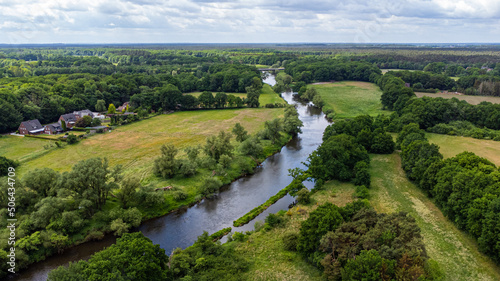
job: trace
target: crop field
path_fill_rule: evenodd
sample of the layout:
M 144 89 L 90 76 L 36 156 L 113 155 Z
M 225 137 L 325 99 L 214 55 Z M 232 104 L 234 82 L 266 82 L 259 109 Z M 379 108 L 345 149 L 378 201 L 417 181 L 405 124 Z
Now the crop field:
M 107 157 L 111 165 L 123 164 L 126 173 L 134 173 L 142 179 L 150 176 L 154 158 L 160 154 L 160 148 L 162 144 L 172 143 L 179 149 L 194 145 L 203 144 L 208 136 L 217 134 L 221 130 L 230 131 L 235 123 L 241 123 L 250 133 L 254 133 L 263 128 L 265 121 L 282 116 L 284 109 L 248 109 L 205 110 L 177 112 L 169 115 L 162 115 L 123 126 L 121 126 L 109 133 L 95 135 L 74 145 L 68 145 L 60 149 L 54 149 L 43 155 L 25 163 L 18 168 L 21 175 L 31 169 L 46 167 L 59 171 L 67 171 L 78 161 L 94 157 Z M 8 155 L 25 155 L 32 150 L 38 151 L 43 149 L 43 145 L 49 141 L 33 139 L 9 139 L 8 142 L 19 141 L 13 148 L 8 144 L 4 145 L 0 139 L 0 151 L 6 151 Z
M 470 104 L 476 105 L 484 101 L 493 103 L 497 104 L 500 103 L 500 97 L 486 96 L 479 96 L 461 95 L 446 93 L 431 93 L 415 92 L 416 96 L 420 98 L 425 96 L 428 97 L 432 97 L 434 98 L 439 97 L 447 99 L 456 98 L 460 100 L 464 100 L 468 102 Z
M 394 153 L 390 155 L 373 155 L 371 159 L 370 170 L 372 177 L 372 187 L 370 191 L 371 197 L 370 201 L 377 211 L 390 213 L 400 211 L 406 212 L 416 219 L 418 225 L 420 226 L 429 257 L 438 263 L 445 276 L 445 280 L 500 280 L 500 273 L 498 267 L 487 257 L 478 251 L 477 245 L 472 237 L 457 229 L 455 225 L 447 219 L 428 197 L 409 181 L 401 167 L 399 154 Z
M 372 116 L 376 116 L 379 114 L 389 114 L 388 112 L 382 110 L 382 105 L 380 100 L 382 93 L 378 86 L 372 83 L 352 81 L 343 81 L 345 82 L 325 83 L 318 83 L 313 85 L 325 102 L 325 106 L 324 110 L 328 108 L 332 108 L 335 114 L 335 118 L 349 118 L 364 114 L 368 114 Z

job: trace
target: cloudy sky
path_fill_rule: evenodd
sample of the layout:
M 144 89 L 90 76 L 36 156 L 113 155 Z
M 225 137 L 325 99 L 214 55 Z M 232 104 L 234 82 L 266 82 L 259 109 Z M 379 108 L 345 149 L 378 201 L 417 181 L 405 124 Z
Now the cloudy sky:
M 500 42 L 500 0 L 301 0 L 264 0 L 242 1 L 178 0 L 26 0 L 18 1 L 0 0 L 0 43 L 14 44 L 29 43 L 244 43 L 312 42 L 353 43 L 390 43 L 487 42 Z

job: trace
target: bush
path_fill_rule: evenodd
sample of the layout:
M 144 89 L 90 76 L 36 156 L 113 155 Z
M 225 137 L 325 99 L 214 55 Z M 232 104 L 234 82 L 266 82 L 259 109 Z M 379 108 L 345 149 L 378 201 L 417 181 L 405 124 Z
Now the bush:
M 356 186 L 356 191 L 355 196 L 358 198 L 363 199 L 367 199 L 369 196 L 369 192 L 368 188 L 367 188 L 363 185 L 359 186 Z
M 172 193 L 174 200 L 179 201 L 185 200 L 188 196 L 188 195 L 185 191 L 181 190 L 177 190 Z
M 67 139 L 67 143 L 70 144 L 74 144 L 78 142 L 78 141 L 77 137 L 73 134 L 69 134 L 71 135 L 68 135 Z
M 223 184 L 218 178 L 214 177 L 207 177 L 209 178 L 205 178 L 200 189 L 200 193 L 206 196 L 216 193 Z
M 288 232 L 287 234 L 286 232 L 282 239 L 284 245 L 284 249 L 288 251 L 297 251 L 297 246 L 298 242 L 299 234 L 295 232 Z
M 225 155 L 225 154 L 220 157 L 219 162 L 222 166 L 225 169 L 229 168 L 231 164 L 232 160 L 231 156 Z
M 284 223 L 284 219 L 282 217 L 272 213 L 271 213 L 266 217 L 265 221 L 269 226 L 273 227 L 280 226 Z
M 307 188 L 303 188 L 297 192 L 297 201 L 301 204 L 306 204 L 310 203 L 310 193 L 308 189 Z
M 243 242 L 246 238 L 245 234 L 244 234 L 240 232 L 235 232 L 232 236 L 232 238 L 234 241 Z

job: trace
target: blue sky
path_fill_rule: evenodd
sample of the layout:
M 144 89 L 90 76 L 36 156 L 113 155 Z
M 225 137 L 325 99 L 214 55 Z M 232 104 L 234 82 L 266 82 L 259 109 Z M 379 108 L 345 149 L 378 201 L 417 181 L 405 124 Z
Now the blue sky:
M 286 0 L 226 1 L 194 0 L 35 0 L 0 0 L 0 43 L 14 44 L 29 43 L 245 43 L 317 42 L 338 43 L 466 43 L 470 42 L 485 43 L 500 43 L 500 0 L 463 0 L 459 1 L 441 0 L 376 0 L 368 1 L 310 0 L 306 1 Z

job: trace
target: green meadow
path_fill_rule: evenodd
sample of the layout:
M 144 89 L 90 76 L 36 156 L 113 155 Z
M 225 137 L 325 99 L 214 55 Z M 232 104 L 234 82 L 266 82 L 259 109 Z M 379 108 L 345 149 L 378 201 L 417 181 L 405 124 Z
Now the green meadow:
M 379 114 L 388 114 L 388 111 L 383 111 L 381 102 L 380 100 L 382 93 L 378 86 L 372 83 L 352 81 L 342 81 L 344 82 L 326 83 L 320 83 L 312 84 L 316 89 L 318 93 L 323 99 L 325 103 L 323 110 L 333 109 L 336 118 L 348 118 L 355 117 L 359 115 L 367 114 L 372 116 L 376 116 Z

